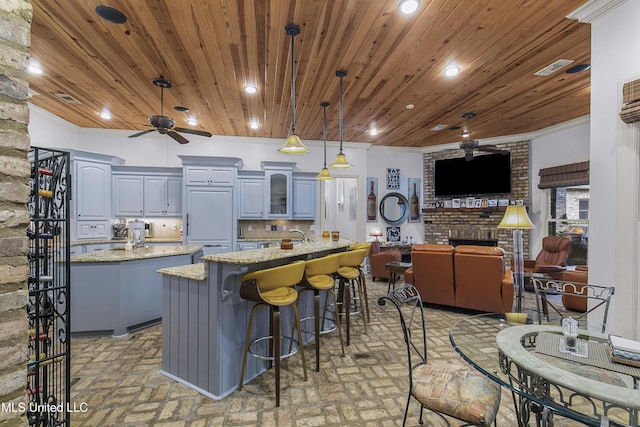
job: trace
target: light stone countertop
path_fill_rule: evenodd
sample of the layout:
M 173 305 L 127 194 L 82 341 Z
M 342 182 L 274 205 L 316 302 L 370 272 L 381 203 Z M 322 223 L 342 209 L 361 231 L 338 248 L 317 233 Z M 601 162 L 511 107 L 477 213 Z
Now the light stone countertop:
M 199 281 L 204 281 L 207 276 L 204 262 L 186 265 L 173 267 L 164 268 L 157 271 L 159 273 L 171 276 L 180 277 L 192 280 Z
M 72 241 L 69 246 L 75 246 L 97 244 L 112 243 L 116 244 L 121 243 L 123 246 L 127 241 L 127 239 L 104 239 L 100 240 L 82 240 Z M 179 246 L 182 242 L 182 238 L 158 238 L 149 237 L 145 238 L 145 243 L 174 243 Z
M 148 259 L 153 258 L 192 254 L 202 249 L 201 245 L 167 245 L 163 246 L 147 246 L 143 248 L 134 248 L 133 250 L 115 249 L 106 250 L 72 256 L 70 260 L 73 263 L 119 262 Z
M 255 264 L 275 260 L 301 256 L 323 251 L 349 247 L 353 243 L 346 239 L 341 239 L 337 242 L 329 241 L 313 241 L 294 245 L 292 249 L 284 250 L 278 246 L 260 249 L 224 253 L 207 255 L 203 257 L 203 261 L 243 265 L 246 264 Z

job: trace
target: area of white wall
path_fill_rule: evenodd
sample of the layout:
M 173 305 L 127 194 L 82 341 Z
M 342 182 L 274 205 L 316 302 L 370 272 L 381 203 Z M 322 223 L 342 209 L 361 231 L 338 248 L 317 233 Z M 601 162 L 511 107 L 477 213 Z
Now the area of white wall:
M 416 149 L 391 147 L 372 146 L 367 152 L 367 177 L 378 177 L 378 190 L 377 199 L 379 203 L 383 196 L 391 192 L 398 192 L 409 198 L 408 178 L 419 178 L 424 187 L 423 154 Z M 412 223 L 405 221 L 401 226 L 401 237 L 411 236 L 414 243 L 422 243 L 424 239 L 424 224 L 421 218 L 421 222 Z M 386 168 L 400 168 L 401 181 L 399 190 L 386 189 Z M 372 227 L 377 226 L 381 228 L 384 237 L 386 228 L 389 225 L 382 220 L 378 211 L 377 222 L 366 222 L 366 229 L 367 239 L 372 240 L 368 235 Z M 365 202 L 368 189 L 362 189 L 360 195 Z M 419 194 L 421 206 L 423 203 L 423 194 Z
M 640 78 L 640 55 L 630 54 L 631 41 L 640 40 L 640 27 L 636 22 L 640 14 L 640 2 L 636 1 L 619 2 L 614 9 L 603 9 L 603 13 L 590 19 L 592 28 L 591 115 L 590 172 L 591 176 L 590 195 L 589 277 L 592 282 L 617 286 L 609 323 L 615 332 L 632 339 L 640 339 L 640 293 L 638 283 L 638 256 L 640 252 L 638 206 L 640 186 L 638 182 L 638 166 L 640 155 L 638 144 L 638 126 L 623 124 L 618 115 L 622 102 L 621 92 L 623 83 Z M 628 142 L 635 138 L 635 143 Z
M 537 186 L 539 182 L 538 170 L 544 168 L 580 162 L 589 160 L 590 125 L 588 117 L 543 130 L 540 134 L 531 140 L 530 149 L 530 163 L 529 167 L 530 175 L 530 208 L 529 215 L 536 228 L 531 231 L 531 235 L 529 251 L 529 256 L 534 258 L 541 248 L 542 238 L 547 235 L 546 220 L 548 216 L 548 202 L 549 190 L 540 190 Z

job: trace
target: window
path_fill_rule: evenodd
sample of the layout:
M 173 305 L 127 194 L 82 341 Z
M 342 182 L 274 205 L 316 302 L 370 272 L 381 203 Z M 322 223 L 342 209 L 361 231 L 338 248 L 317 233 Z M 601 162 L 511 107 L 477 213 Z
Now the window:
M 571 241 L 571 252 L 568 261 L 568 265 L 587 265 L 589 217 L 589 186 L 576 186 L 574 187 L 558 187 L 549 189 L 550 214 L 548 220 L 548 235 L 554 235 L 568 237 Z

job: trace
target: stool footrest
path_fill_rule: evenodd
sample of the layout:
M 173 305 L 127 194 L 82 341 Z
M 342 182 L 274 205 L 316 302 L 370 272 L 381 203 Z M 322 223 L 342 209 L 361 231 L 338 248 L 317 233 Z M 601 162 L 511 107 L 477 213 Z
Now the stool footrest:
M 297 353 L 299 349 L 299 342 L 295 339 L 291 337 L 285 336 L 280 336 L 281 349 L 280 356 L 280 360 L 285 359 Z M 273 336 L 266 336 L 255 339 L 251 342 L 249 346 L 248 353 L 254 357 L 263 360 L 274 360 L 275 358 L 267 354 L 270 348 L 271 348 L 271 344 L 269 343 L 266 350 L 263 355 L 254 347 L 265 341 L 269 341 L 273 340 Z M 289 350 L 283 351 L 284 343 L 288 343 Z
M 320 330 L 319 333 L 321 335 L 331 332 L 335 331 L 337 328 L 336 323 L 334 319 L 329 317 L 325 317 L 325 328 Z M 301 326 L 305 321 L 315 320 L 315 317 L 307 317 L 305 318 L 301 318 L 300 320 Z M 312 329 L 310 330 L 302 328 L 302 332 L 308 334 L 314 334 L 316 330 Z

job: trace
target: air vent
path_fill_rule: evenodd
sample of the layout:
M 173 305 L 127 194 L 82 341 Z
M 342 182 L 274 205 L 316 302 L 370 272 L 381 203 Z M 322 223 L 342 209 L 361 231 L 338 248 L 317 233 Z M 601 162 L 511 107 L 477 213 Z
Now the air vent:
M 537 72 L 533 75 L 544 76 L 548 76 L 566 66 L 574 62 L 573 60 L 564 59 L 560 59 L 551 64 Z
M 60 98 L 64 101 L 70 104 L 81 104 L 81 102 L 70 95 L 69 94 L 59 93 L 55 93 L 56 96 Z
M 447 128 L 449 126 L 445 124 L 439 124 L 429 130 L 434 131 L 439 131 Z

